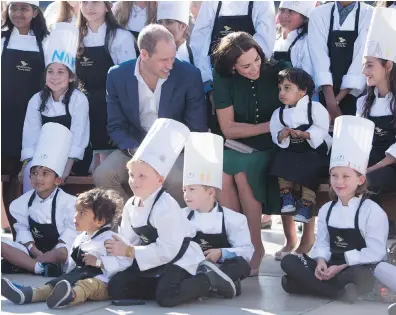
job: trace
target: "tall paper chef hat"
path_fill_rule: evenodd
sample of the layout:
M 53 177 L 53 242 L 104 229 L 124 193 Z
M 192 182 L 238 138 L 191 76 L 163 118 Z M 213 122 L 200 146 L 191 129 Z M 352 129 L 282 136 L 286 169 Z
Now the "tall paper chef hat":
M 369 56 L 383 59 L 395 62 L 396 64 L 396 10 L 388 8 L 375 8 L 371 21 L 366 41 L 365 50 L 363 56 Z
M 281 1 L 279 8 L 283 8 L 295 11 L 309 18 L 309 16 L 311 12 L 316 6 L 316 1 Z
M 38 7 L 39 5 L 39 1 L 26 1 L 10 0 L 12 1 L 7 1 L 7 5 L 13 3 L 18 3 L 16 2 L 31 4 L 29 5 L 34 5 Z
M 210 133 L 204 133 L 192 132 L 185 146 L 184 157 L 183 186 L 192 185 L 205 185 L 222 189 L 223 161 L 223 137 Z
M 67 162 L 72 143 L 72 134 L 70 130 L 62 125 L 57 123 L 47 123 L 42 126 L 40 135 L 33 158 L 31 163 L 31 167 L 36 166 L 43 166 L 52 169 L 58 176 L 62 176 Z
M 190 6 L 190 1 L 158 1 L 157 18 L 158 21 L 166 19 L 176 20 L 185 24 L 189 26 Z
M 49 39 L 48 46 L 46 54 L 46 66 L 52 63 L 56 62 L 64 64 L 67 67 L 74 73 L 75 71 L 75 64 L 77 51 L 79 43 L 79 31 L 76 26 L 70 23 L 61 22 L 54 25 L 53 29 L 50 34 Z
M 362 174 L 366 174 L 370 154 L 371 150 L 375 126 L 373 122 L 367 119 L 355 116 L 345 115 L 347 116 L 341 116 L 336 118 L 333 132 L 333 139 L 330 163 L 330 169 L 337 166 L 344 166 L 352 168 Z
M 183 124 L 177 121 L 163 118 L 159 118 L 154 123 L 143 140 L 133 157 L 132 161 L 140 160 L 145 162 L 155 169 L 160 175 L 166 178 L 178 157 L 183 149 L 185 144 L 188 139 L 190 132 L 188 128 Z

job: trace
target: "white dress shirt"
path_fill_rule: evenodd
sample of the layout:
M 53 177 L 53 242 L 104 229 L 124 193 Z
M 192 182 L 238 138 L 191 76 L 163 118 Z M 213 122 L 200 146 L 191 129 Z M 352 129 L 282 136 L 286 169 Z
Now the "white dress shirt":
M 117 273 L 124 270 L 130 266 L 130 259 L 122 256 L 118 257 L 112 256 L 108 256 L 106 250 L 104 246 L 104 242 L 108 240 L 114 240 L 112 235 L 117 235 L 127 243 L 121 236 L 114 232 L 110 230 L 104 232 L 97 236 L 98 237 L 93 238 L 99 230 L 90 235 L 85 232 L 80 233 L 75 240 L 71 248 L 71 252 L 75 248 L 80 247 L 81 250 L 88 254 L 92 255 L 96 257 L 102 261 L 103 266 L 102 271 L 104 273 L 94 277 L 108 284 L 109 279 Z M 73 259 L 69 257 L 67 268 L 67 272 L 71 271 L 77 266 Z M 116 265 L 118 268 L 114 268 Z M 106 227 L 111 225 L 107 225 Z
M 227 208 L 223 207 L 223 213 L 219 212 L 218 205 L 211 211 L 206 213 L 202 213 L 195 210 L 194 215 L 190 221 L 197 231 L 207 234 L 221 234 L 222 230 L 223 214 L 224 216 L 225 227 L 228 241 L 232 248 L 225 248 L 226 251 L 235 253 L 237 256 L 241 256 L 249 263 L 254 252 L 254 248 L 251 242 L 250 232 L 248 226 L 246 216 L 231 210 Z M 191 210 L 187 207 L 182 210 L 187 218 Z
M 376 87 L 374 91 L 376 97 L 372 106 L 370 110 L 370 116 L 375 117 L 386 116 L 393 115 L 391 108 L 391 103 L 393 96 L 390 91 L 386 96 L 382 98 L 378 97 L 378 90 Z M 366 99 L 366 96 L 361 96 L 363 97 L 358 98 L 356 106 L 357 107 L 357 111 L 356 115 L 360 117 L 364 114 L 364 107 Z M 395 143 L 390 146 L 386 153 L 396 158 L 396 138 Z
M 140 122 L 143 129 L 147 132 L 151 127 L 154 122 L 158 117 L 158 113 L 161 95 L 162 85 L 168 78 L 158 78 L 157 84 L 154 93 L 150 88 L 144 80 L 140 73 L 140 56 L 136 63 L 134 75 L 136 76 L 138 83 L 139 109 Z
M 332 2 L 320 6 L 316 8 L 311 12 L 309 21 L 308 42 L 313 68 L 315 83 L 317 87 L 324 85 L 333 85 L 332 75 L 330 71 L 330 61 L 327 43 L 329 31 L 331 10 L 336 4 Z M 358 27 L 358 37 L 354 44 L 353 60 L 347 72 L 342 79 L 341 89 L 352 88 L 351 94 L 358 97 L 365 87 L 365 78 L 362 72 L 362 63 L 363 53 L 373 10 L 373 7 L 360 1 L 360 11 Z M 334 23 L 333 30 L 350 31 L 354 30 L 356 13 L 358 5 L 355 2 L 355 7 L 349 14 L 341 26 L 339 22 L 339 15 L 337 6 L 334 11 Z
M 135 246 L 135 258 L 141 271 L 154 268 L 161 265 L 168 263 L 177 255 L 181 248 L 184 238 L 188 237 L 192 238 L 196 235 L 196 231 L 192 224 L 188 221 L 178 204 L 168 193 L 164 192 L 155 205 L 150 216 L 150 222 L 153 227 L 157 229 L 158 235 L 156 242 L 145 246 L 139 246 L 141 240 L 139 236 L 133 231 L 132 226 L 136 228 L 147 225 L 147 221 L 156 196 L 160 190 L 158 189 L 145 200 L 143 202 L 143 206 L 133 205 L 134 198 L 129 199 L 124 208 L 122 218 L 119 234 L 128 240 L 131 245 Z M 198 264 L 204 260 L 205 258 L 199 245 L 194 242 L 190 242 L 190 244 L 185 254 L 175 264 L 184 269 L 191 274 L 195 275 Z
M 311 59 L 308 47 L 308 37 L 306 33 L 295 43 L 291 50 L 291 60 L 293 67 L 302 69 L 308 73 L 313 77 L 313 71 L 312 66 Z M 297 30 L 293 30 L 293 31 L 289 33 L 286 39 L 284 39 L 282 34 L 278 39 L 277 37 L 274 48 L 274 52 L 276 51 L 283 52 L 287 52 L 293 42 L 299 34 Z
M 37 42 L 36 38 L 32 30 L 29 31 L 28 35 L 21 35 L 16 27 L 14 27 L 11 33 L 9 42 L 7 48 L 7 49 L 11 49 L 25 51 L 38 52 L 40 51 Z M 43 47 L 44 55 L 48 44 L 48 37 L 45 37 L 42 43 Z M 1 39 L 1 50 L 3 53 L 3 49 L 5 41 L 5 37 L 4 37 L 2 38 Z
M 313 124 L 305 131 L 310 133 L 310 137 L 307 141 L 313 149 L 318 148 L 325 140 L 330 149 L 331 143 L 331 138 L 328 133 L 329 131 L 329 115 L 325 107 L 319 102 L 312 101 L 312 114 Z M 304 124 L 308 124 L 308 107 L 309 97 L 305 96 L 299 100 L 295 107 L 291 107 L 287 106 L 283 111 L 283 120 L 287 126 L 294 129 Z M 287 148 L 290 144 L 290 136 L 286 138 L 280 143 L 277 142 L 278 134 L 285 126 L 280 123 L 279 114 L 280 109 L 279 108 L 274 111 L 270 121 L 270 129 L 273 142 L 282 148 Z
M 387 215 L 380 206 L 371 200 L 365 200 L 360 209 L 358 221 L 359 229 L 366 243 L 366 247 L 359 250 L 356 249 L 345 252 L 345 257 L 346 261 L 349 266 L 365 264 L 377 263 L 385 259 L 387 254 L 387 242 L 389 226 Z M 331 259 L 330 244 L 330 237 L 326 222 L 327 215 L 331 202 L 327 202 L 319 211 L 318 218 L 318 224 L 316 240 L 311 257 L 315 259 L 321 257 L 327 261 Z M 355 215 L 361 200 L 361 196 L 352 198 L 349 202 L 347 206 L 343 206 L 339 199 L 333 208 L 329 220 L 329 226 L 336 228 L 354 228 L 355 224 Z
M 195 66 L 200 69 L 204 83 L 208 81 L 213 81 L 212 70 L 208 53 L 211 42 L 212 31 L 214 26 L 216 13 L 218 5 L 218 1 L 203 1 L 191 36 L 191 45 L 193 52 Z M 253 24 L 256 32 L 253 36 L 263 50 L 266 57 L 270 57 L 272 54 L 276 36 L 275 13 L 274 1 L 255 1 L 253 6 L 252 15 Z M 249 1 L 222 1 L 222 6 L 218 16 L 226 16 L 247 15 L 248 11 Z
M 139 32 L 146 26 L 147 20 L 147 11 L 146 7 L 142 8 L 135 4 L 133 4 L 133 5 L 127 25 L 127 29 L 131 31 L 138 32 Z M 114 4 L 112 11 L 115 12 L 118 5 L 120 1 L 118 1 L 118 2 Z
M 132 59 L 136 59 L 136 53 L 134 44 L 135 40 L 133 36 L 129 31 L 122 29 L 117 29 L 115 37 L 110 40 L 109 45 L 110 43 L 109 51 L 112 59 L 115 65 L 119 64 Z M 96 47 L 105 45 L 105 39 L 107 27 L 106 23 L 103 23 L 98 29 L 97 33 L 93 32 L 88 26 L 88 32 L 83 41 L 85 47 Z
M 176 58 L 182 61 L 184 61 L 190 63 L 190 58 L 187 47 L 187 43 L 186 41 L 178 47 L 176 54 Z
M 71 125 L 70 130 L 72 134 L 72 146 L 69 154 L 69 158 L 83 159 L 85 149 L 89 143 L 90 129 L 89 112 L 88 99 L 80 90 L 74 90 L 70 99 L 69 106 L 69 110 L 71 117 Z M 40 134 L 42 126 L 41 113 L 38 111 L 41 104 L 40 93 L 42 92 L 38 92 L 29 100 L 23 128 L 22 146 L 21 159 L 22 161 L 33 157 Z M 64 95 L 62 95 L 59 101 L 55 102 L 51 95 L 46 104 L 46 108 L 42 114 L 48 117 L 53 117 L 67 114 L 65 106 L 62 102 Z
M 10 212 L 16 221 L 14 228 L 16 232 L 16 241 L 23 244 L 34 241 L 29 225 L 29 216 L 36 222 L 40 224 L 51 224 L 52 203 L 56 192 L 56 188 L 53 193 L 48 198 L 44 200 L 37 195 L 34 200 L 31 207 L 28 208 L 28 203 L 34 191 L 32 190 L 26 193 L 12 202 L 10 206 Z M 57 196 L 56 205 L 56 213 L 55 217 L 57 229 L 59 234 L 59 240 L 63 241 L 66 244 L 58 244 L 55 248 L 64 247 L 69 251 L 73 242 L 77 235 L 74 224 L 75 207 L 76 197 L 66 193 L 62 190 L 58 188 L 59 192 Z

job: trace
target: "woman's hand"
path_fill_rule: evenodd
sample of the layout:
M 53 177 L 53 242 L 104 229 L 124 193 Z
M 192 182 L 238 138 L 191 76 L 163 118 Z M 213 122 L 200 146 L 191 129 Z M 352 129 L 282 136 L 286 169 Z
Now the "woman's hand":
M 115 256 L 126 256 L 126 250 L 128 246 L 124 243 L 120 237 L 116 235 L 113 235 L 113 240 L 106 240 L 104 243 L 106 250 L 108 255 Z
M 308 132 L 297 130 L 292 129 L 290 130 L 290 134 L 293 138 L 304 139 L 310 139 L 310 134 Z
M 335 265 L 328 267 L 323 276 L 323 280 L 327 280 L 326 281 L 331 279 L 334 277 L 349 265 L 345 264 L 342 264 L 344 265 Z
M 67 161 L 64 171 L 63 175 L 62 176 L 62 182 L 66 182 L 65 181 L 70 174 L 72 168 L 74 164 L 74 159 L 69 158 Z

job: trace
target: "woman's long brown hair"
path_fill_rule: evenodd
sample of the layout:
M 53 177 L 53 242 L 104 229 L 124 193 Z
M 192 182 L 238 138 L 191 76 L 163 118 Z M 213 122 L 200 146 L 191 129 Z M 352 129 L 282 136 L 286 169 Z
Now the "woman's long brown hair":
M 125 28 L 126 28 L 132 12 L 133 6 L 136 1 L 118 1 L 117 6 L 114 14 L 118 23 Z M 147 16 L 146 17 L 146 25 L 156 23 L 157 21 L 157 5 L 158 5 L 157 1 L 145 1 L 146 7 Z
M 60 1 L 60 5 L 58 13 L 55 20 L 55 23 L 62 22 L 69 22 L 72 20 L 73 16 L 73 10 L 71 6 L 69 5 L 67 1 Z

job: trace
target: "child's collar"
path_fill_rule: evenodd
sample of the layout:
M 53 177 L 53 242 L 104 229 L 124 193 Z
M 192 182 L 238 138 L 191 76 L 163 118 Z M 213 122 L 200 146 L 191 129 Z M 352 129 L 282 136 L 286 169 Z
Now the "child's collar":
M 48 200 L 51 200 L 54 196 L 56 193 L 56 192 L 59 188 L 56 186 L 48 197 L 44 199 L 40 197 L 38 193 L 37 192 L 36 190 L 36 195 L 39 201 L 42 203 Z

